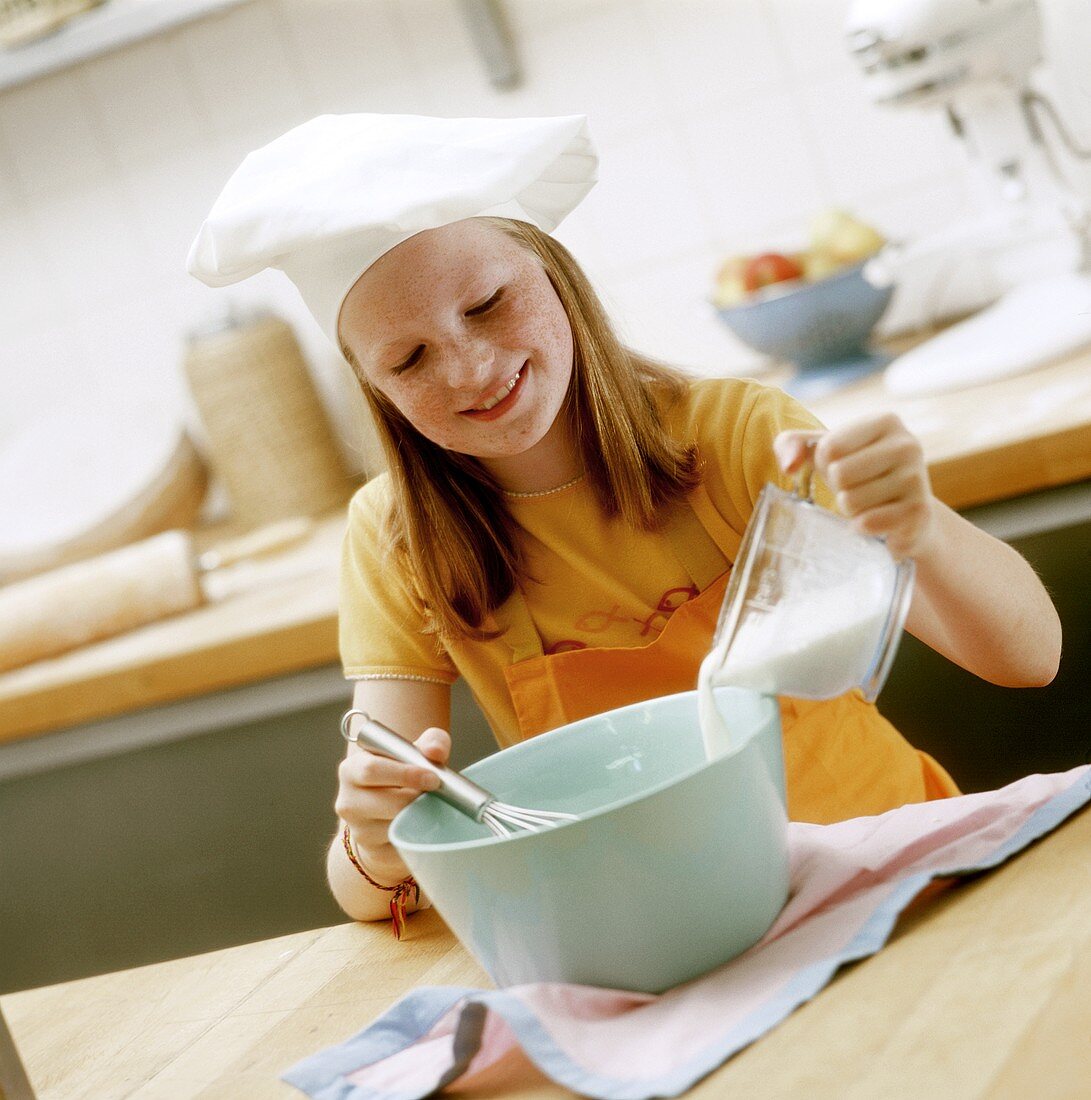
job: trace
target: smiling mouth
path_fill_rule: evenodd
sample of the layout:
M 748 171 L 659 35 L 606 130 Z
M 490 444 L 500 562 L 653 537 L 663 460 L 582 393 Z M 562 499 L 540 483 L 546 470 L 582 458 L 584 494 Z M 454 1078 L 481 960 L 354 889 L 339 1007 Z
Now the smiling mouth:
M 463 411 L 469 413 L 489 411 L 510 394 L 520 380 L 522 373 L 522 367 L 514 376 L 500 386 L 496 391 L 480 404 Z

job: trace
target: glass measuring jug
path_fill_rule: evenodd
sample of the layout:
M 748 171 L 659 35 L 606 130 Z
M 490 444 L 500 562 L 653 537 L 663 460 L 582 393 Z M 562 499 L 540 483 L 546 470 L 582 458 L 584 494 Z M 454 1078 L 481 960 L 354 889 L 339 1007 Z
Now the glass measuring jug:
M 808 461 L 798 476 L 794 493 L 770 484 L 763 489 L 745 533 L 721 609 L 708 662 L 712 684 L 751 688 L 764 693 L 827 700 L 858 687 L 868 701 L 876 699 L 890 670 L 910 606 L 914 574 L 912 560 L 895 561 L 882 539 L 858 533 L 848 521 L 812 501 L 810 491 L 812 468 Z

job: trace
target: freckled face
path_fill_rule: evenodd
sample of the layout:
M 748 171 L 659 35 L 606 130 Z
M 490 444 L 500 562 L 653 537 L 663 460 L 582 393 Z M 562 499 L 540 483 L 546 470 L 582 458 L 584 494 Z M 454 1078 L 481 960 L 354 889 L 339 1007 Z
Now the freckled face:
M 519 457 L 523 474 L 536 464 L 556 462 L 556 451 L 566 437 L 559 415 L 572 373 L 573 349 L 571 328 L 560 301 L 538 259 L 494 227 L 474 218 L 417 234 L 384 255 L 361 276 L 345 300 L 339 320 L 340 334 L 366 377 L 426 438 L 445 448 L 478 458 L 506 484 L 526 477 L 509 478 L 513 458 Z

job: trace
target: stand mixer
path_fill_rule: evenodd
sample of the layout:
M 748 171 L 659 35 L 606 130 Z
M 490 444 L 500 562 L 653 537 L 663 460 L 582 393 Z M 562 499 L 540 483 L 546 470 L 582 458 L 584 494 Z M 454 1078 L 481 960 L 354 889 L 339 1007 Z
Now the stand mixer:
M 1091 344 L 1091 210 L 1086 196 L 1070 182 L 1058 158 L 1057 142 L 1073 162 L 1091 161 L 1091 152 L 1074 137 L 1054 101 L 1033 85 L 1045 58 L 1042 11 L 1037 0 L 854 0 L 845 25 L 848 44 L 874 103 L 896 107 L 915 106 L 944 110 L 951 126 L 992 187 L 983 214 L 963 224 L 905 246 L 889 245 L 865 267 L 865 277 L 877 285 L 888 285 L 914 265 L 987 247 L 998 255 L 1050 240 L 1069 252 L 1068 259 L 1057 259 L 1056 248 L 1044 267 L 1031 264 L 991 306 L 893 360 L 883 377 L 887 390 L 904 395 L 935 393 L 1022 373 Z M 1088 13 L 1064 15 L 1059 0 L 1050 9 L 1077 34 Z M 1063 61 L 1058 52 L 1049 62 L 1059 71 Z

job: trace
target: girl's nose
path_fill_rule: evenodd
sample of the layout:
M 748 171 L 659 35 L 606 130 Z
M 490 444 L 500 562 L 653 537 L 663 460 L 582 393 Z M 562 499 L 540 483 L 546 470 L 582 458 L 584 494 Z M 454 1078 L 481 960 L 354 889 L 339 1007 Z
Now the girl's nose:
M 448 353 L 448 374 L 449 384 L 454 388 L 472 391 L 489 380 L 493 372 L 495 350 L 485 341 L 468 339 L 451 348 Z M 470 396 L 475 396 L 475 392 L 470 392 Z

